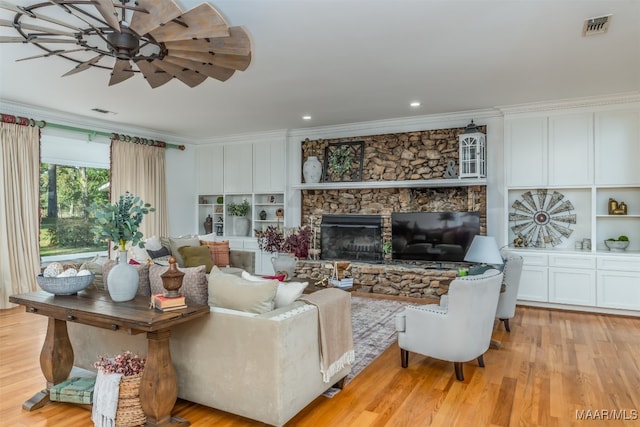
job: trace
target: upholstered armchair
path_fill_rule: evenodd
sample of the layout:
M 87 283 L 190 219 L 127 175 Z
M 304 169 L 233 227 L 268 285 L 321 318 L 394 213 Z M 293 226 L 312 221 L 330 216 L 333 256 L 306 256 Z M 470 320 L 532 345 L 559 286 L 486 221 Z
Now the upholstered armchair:
M 523 265 L 523 259 L 520 255 L 514 254 L 507 254 L 504 269 L 503 290 L 500 294 L 496 313 L 496 317 L 503 323 L 507 332 L 510 332 L 509 319 L 514 318 L 517 297 Z
M 480 275 L 455 278 L 450 284 L 447 305 L 408 306 L 396 318 L 396 327 L 398 331 L 398 343 L 401 350 L 402 368 L 407 368 L 409 352 L 413 352 L 439 359 L 454 362 L 456 378 L 460 381 L 464 380 L 462 363 L 477 359 L 480 366 L 484 367 L 483 355 L 489 348 L 503 275 L 500 271 L 492 269 Z

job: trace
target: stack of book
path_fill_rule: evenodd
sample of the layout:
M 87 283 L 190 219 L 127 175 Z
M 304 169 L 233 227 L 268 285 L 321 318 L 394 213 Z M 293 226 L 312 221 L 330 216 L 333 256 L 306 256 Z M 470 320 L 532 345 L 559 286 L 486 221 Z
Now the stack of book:
M 178 297 L 167 297 L 162 294 L 154 294 L 152 303 L 155 308 L 161 311 L 168 311 L 182 309 L 187 307 L 184 296 L 182 295 Z

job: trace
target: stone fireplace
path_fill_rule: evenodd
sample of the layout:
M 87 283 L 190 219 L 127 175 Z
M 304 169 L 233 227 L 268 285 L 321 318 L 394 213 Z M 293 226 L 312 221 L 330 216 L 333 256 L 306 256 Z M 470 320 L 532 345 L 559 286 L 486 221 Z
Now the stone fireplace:
M 381 262 L 383 258 L 382 249 L 382 221 L 380 215 L 336 215 L 328 214 L 322 216 L 322 221 L 320 226 L 321 242 L 321 260 L 348 260 L 376 262 Z
M 445 270 L 433 270 L 419 264 L 410 265 L 391 262 L 391 256 L 383 253 L 382 248 L 391 242 L 391 213 L 396 212 L 480 212 L 480 234 L 486 234 L 486 185 L 464 184 L 464 180 L 447 179 L 447 171 L 452 164 L 458 164 L 458 136 L 465 128 L 452 128 L 332 139 L 305 140 L 301 143 L 303 163 L 309 156 L 315 156 L 326 165 L 323 153 L 328 145 L 336 142 L 363 141 L 363 154 L 357 165 L 362 167 L 361 181 L 351 184 L 328 182 L 309 189 L 301 188 L 301 223 L 308 223 L 310 218 L 341 216 L 376 217 L 380 224 L 380 239 L 366 233 L 363 229 L 340 232 L 337 225 L 321 227 L 319 237 L 322 260 L 348 260 L 354 263 L 350 273 L 359 287 L 366 288 L 372 292 L 391 295 L 436 298 L 447 291 L 449 282 L 457 275 L 452 266 L 442 266 Z M 305 260 L 298 263 L 295 276 L 312 280 L 330 274 L 330 262 Z M 372 252 L 364 258 L 363 250 Z M 486 134 L 486 127 L 480 126 L 480 130 Z M 378 241 L 377 247 L 372 247 L 374 240 Z

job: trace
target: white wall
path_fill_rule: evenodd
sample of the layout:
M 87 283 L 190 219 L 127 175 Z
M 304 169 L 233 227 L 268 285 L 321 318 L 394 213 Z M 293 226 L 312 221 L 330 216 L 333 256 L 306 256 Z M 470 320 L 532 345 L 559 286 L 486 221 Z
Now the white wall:
M 196 151 L 194 146 L 186 146 L 186 150 L 166 149 L 166 176 L 169 230 L 170 236 L 180 236 L 186 234 L 190 234 L 197 233 L 198 227 L 196 223 L 197 196 L 196 191 Z

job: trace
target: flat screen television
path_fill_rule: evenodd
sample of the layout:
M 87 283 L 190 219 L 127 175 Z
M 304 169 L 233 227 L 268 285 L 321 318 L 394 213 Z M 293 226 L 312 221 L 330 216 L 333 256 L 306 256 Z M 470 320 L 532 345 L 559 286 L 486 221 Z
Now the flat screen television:
M 480 234 L 480 216 L 478 212 L 405 212 L 391 214 L 392 225 L 392 258 L 398 260 L 416 260 L 442 262 L 458 262 L 463 261 L 467 250 L 476 234 Z

